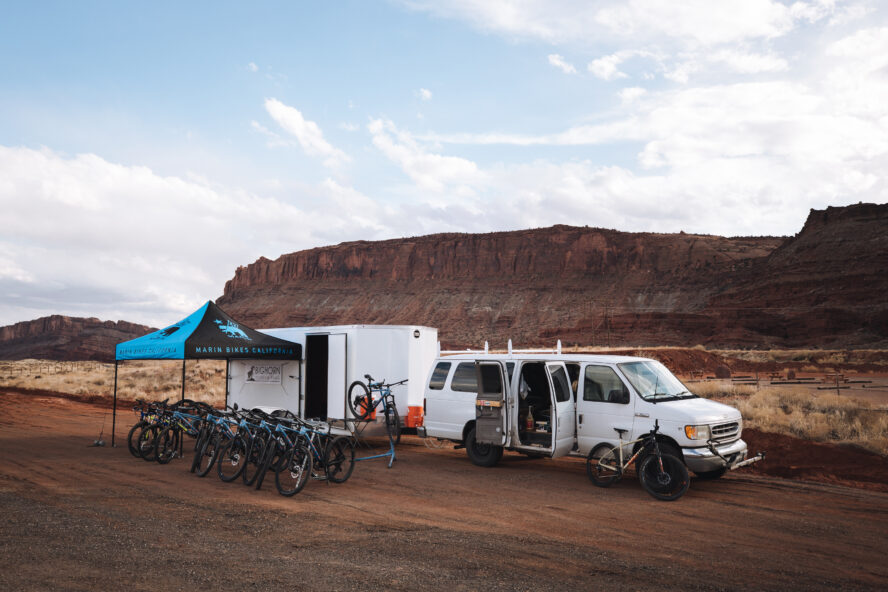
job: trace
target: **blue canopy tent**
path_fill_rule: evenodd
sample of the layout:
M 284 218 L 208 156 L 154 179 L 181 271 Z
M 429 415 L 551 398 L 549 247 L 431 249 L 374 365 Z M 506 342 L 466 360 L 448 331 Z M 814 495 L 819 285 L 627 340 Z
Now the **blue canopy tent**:
M 212 301 L 208 301 L 202 307 L 184 319 L 163 329 L 116 345 L 112 436 L 112 447 L 115 441 L 118 365 L 122 360 L 182 360 L 182 398 L 184 400 L 186 359 L 226 359 L 226 399 L 227 391 L 228 364 L 231 359 L 302 360 L 302 345 L 264 334 L 235 321 Z

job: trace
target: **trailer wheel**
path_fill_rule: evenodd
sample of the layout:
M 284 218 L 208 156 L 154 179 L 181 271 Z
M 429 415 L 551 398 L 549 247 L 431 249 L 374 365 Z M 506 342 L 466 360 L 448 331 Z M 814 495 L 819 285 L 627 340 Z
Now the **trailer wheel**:
M 494 445 L 478 443 L 475 439 L 476 430 L 473 426 L 468 433 L 466 439 L 466 450 L 469 458 L 473 464 L 484 467 L 493 467 L 498 463 L 503 454 L 503 447 Z

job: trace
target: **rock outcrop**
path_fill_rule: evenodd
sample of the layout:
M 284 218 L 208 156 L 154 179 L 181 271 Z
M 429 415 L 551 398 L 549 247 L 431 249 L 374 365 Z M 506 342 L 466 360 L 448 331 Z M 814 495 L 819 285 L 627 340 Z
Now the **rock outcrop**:
M 101 321 L 95 318 L 75 318 L 58 315 L 53 315 L 34 320 L 18 323 L 0 328 L 0 360 L 12 360 L 32 358 L 65 361 L 89 360 L 110 362 L 114 360 L 115 344 L 146 334 L 156 329 L 123 321 Z
M 695 345 L 758 347 L 874 347 L 888 343 L 888 306 L 884 297 L 888 283 L 888 205 L 861 205 L 812 211 L 802 231 L 794 237 L 725 237 L 685 234 L 628 233 L 596 228 L 560 226 L 523 231 L 482 234 L 441 234 L 376 242 L 358 241 L 298 252 L 238 268 L 218 302 L 232 315 L 255 327 L 357 323 L 420 324 L 438 327 L 441 341 L 452 347 L 480 346 L 485 339 L 501 348 L 509 338 L 522 345 L 552 344 L 555 339 L 585 345 Z

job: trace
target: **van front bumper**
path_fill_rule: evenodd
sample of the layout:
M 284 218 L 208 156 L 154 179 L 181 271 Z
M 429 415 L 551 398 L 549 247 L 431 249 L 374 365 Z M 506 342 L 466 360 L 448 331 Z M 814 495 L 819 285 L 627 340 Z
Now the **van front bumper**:
M 718 470 L 724 467 L 730 468 L 746 459 L 747 453 L 747 445 L 741 438 L 732 442 L 715 447 L 716 450 L 727 462 L 711 451 L 708 447 L 694 448 L 683 448 L 682 451 L 686 465 L 692 472 L 706 472 Z

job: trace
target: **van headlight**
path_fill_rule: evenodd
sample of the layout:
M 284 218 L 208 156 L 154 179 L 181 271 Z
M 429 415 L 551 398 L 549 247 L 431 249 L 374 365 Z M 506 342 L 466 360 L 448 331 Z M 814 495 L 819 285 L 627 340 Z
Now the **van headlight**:
M 706 425 L 686 425 L 684 429 L 688 439 L 695 440 L 709 440 L 711 436 L 710 426 Z

